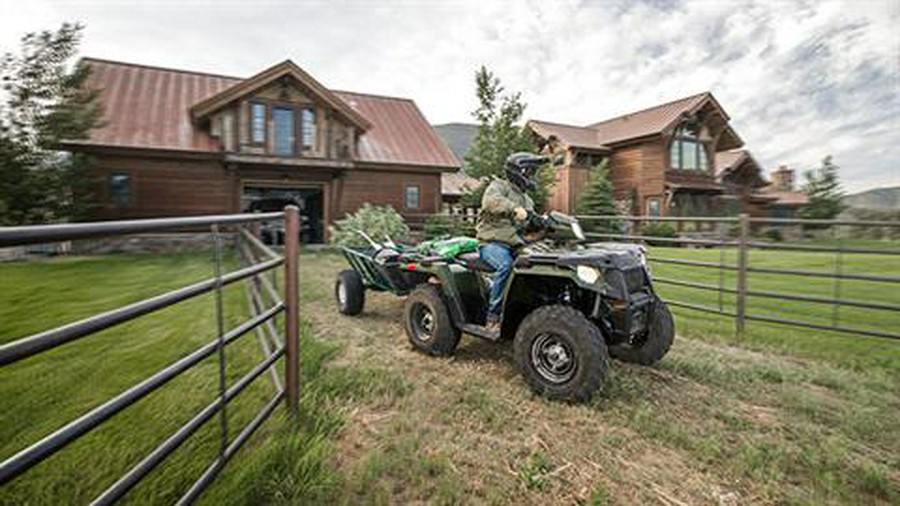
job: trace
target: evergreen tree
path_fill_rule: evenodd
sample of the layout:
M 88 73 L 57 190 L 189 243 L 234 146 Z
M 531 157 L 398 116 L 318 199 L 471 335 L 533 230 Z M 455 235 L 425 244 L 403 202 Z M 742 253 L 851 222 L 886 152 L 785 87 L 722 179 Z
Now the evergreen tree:
M 519 124 L 523 116 L 526 105 L 522 102 L 520 93 L 506 93 L 498 78 L 483 65 L 476 73 L 476 90 L 479 106 L 473 113 L 479 124 L 478 131 L 471 147 L 465 157 L 465 172 L 470 176 L 484 180 L 480 186 L 463 196 L 463 201 L 466 206 L 479 207 L 483 192 L 492 177 L 503 177 L 505 160 L 512 152 L 533 151 L 534 147 L 528 135 Z M 539 187 L 529 193 L 537 205 L 541 206 L 546 200 L 554 180 L 554 174 L 551 166 L 538 172 Z
M 99 125 L 102 112 L 96 91 L 86 89 L 84 85 L 89 75 L 89 67 L 69 63 L 76 53 L 82 29 L 82 25 L 65 23 L 57 30 L 27 34 L 21 39 L 21 54 L 5 53 L 0 60 L 0 71 L 4 100 L 0 105 L 0 224 L 9 225 L 45 222 L 80 218 L 86 210 L 90 187 L 87 176 L 91 161 L 84 155 L 72 155 L 59 151 L 61 141 L 87 138 L 91 129 Z
M 821 167 L 804 172 L 806 181 L 802 189 L 807 195 L 809 200 L 808 205 L 802 210 L 802 217 L 808 219 L 834 219 L 848 207 L 843 202 L 844 194 L 838 173 L 839 167 L 833 163 L 831 154 L 823 159 Z
M 604 159 L 592 169 L 587 183 L 577 203 L 576 210 L 579 215 L 617 215 L 618 211 L 614 200 L 614 187 L 609 179 L 608 166 L 608 159 Z M 603 233 L 620 233 L 622 224 L 617 220 L 597 220 L 587 219 L 582 224 L 585 231 Z

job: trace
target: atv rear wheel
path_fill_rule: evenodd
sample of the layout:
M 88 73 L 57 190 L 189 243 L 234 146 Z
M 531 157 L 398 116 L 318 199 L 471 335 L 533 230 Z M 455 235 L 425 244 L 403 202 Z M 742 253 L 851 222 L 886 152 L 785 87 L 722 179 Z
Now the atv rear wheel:
M 524 378 L 534 392 L 552 399 L 574 402 L 588 401 L 599 389 L 609 367 L 609 359 L 606 345 L 599 329 L 578 310 L 564 305 L 552 305 L 538 308 L 529 314 L 522 322 L 517 331 L 514 343 L 514 357 Z
M 631 342 L 626 342 L 610 347 L 610 354 L 615 358 L 626 362 L 644 365 L 652 365 L 665 356 L 673 343 L 675 331 L 673 317 L 666 304 L 656 296 L 648 313 L 647 330 L 643 335 L 634 337 Z
M 340 313 L 353 316 L 360 314 L 363 310 L 365 299 L 365 288 L 360 274 L 356 270 L 349 269 L 340 272 L 335 283 L 335 298 Z
M 438 288 L 430 285 L 423 285 L 416 288 L 407 298 L 404 310 L 406 332 L 410 342 L 415 348 L 427 354 L 437 356 L 451 354 L 455 349 L 460 339 L 460 332 L 453 324 L 446 304 Z

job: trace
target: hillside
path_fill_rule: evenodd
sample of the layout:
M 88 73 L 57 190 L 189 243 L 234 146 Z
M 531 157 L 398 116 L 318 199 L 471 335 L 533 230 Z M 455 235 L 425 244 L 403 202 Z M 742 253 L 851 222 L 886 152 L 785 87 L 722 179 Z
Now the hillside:
M 843 201 L 852 208 L 858 208 L 886 210 L 900 209 L 900 185 L 894 187 L 878 188 L 846 196 Z
M 433 125 L 433 127 L 445 142 L 460 162 L 462 162 L 466 153 L 470 147 L 477 133 L 478 125 L 462 123 L 449 123 L 440 125 Z

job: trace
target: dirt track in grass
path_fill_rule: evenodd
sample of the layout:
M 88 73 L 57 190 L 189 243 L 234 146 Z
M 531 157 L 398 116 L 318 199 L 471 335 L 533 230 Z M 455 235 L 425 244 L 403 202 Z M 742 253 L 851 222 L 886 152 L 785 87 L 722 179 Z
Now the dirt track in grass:
M 342 343 L 338 364 L 363 366 L 405 378 L 406 392 L 391 403 L 361 403 L 346 407 L 348 422 L 338 441 L 337 466 L 347 479 L 345 493 L 350 502 L 375 503 L 612 504 L 888 504 L 900 499 L 900 437 L 896 421 L 900 412 L 897 377 L 882 371 L 852 371 L 783 354 L 773 355 L 679 337 L 670 354 L 652 369 L 615 362 L 603 393 L 592 404 L 576 406 L 547 401 L 532 394 L 516 370 L 509 345 L 497 345 L 465 336 L 453 358 L 430 358 L 412 350 L 402 329 L 402 299 L 388 294 L 367 293 L 365 312 L 358 318 L 339 316 L 331 294 L 336 273 L 346 265 L 340 255 L 308 254 L 301 258 L 302 316 L 312 323 L 317 338 Z

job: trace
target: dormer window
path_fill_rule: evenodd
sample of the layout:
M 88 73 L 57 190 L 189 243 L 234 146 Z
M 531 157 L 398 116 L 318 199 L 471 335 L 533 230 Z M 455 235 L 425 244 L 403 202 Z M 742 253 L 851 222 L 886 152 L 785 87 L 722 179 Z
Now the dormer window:
M 251 142 L 255 144 L 265 144 L 266 128 L 266 108 L 265 104 L 259 103 L 251 103 Z
M 307 107 L 301 110 L 301 132 L 302 150 L 314 150 L 316 146 L 316 117 L 314 109 L 311 107 Z
M 274 136 L 272 148 L 272 152 L 277 155 L 292 156 L 295 152 L 295 130 L 294 109 L 286 107 L 273 107 L 272 114 Z
M 670 148 L 670 168 L 678 170 L 708 171 L 709 167 L 707 149 L 705 144 L 701 139 L 700 133 L 701 127 L 697 124 L 693 122 L 685 122 L 676 129 Z

